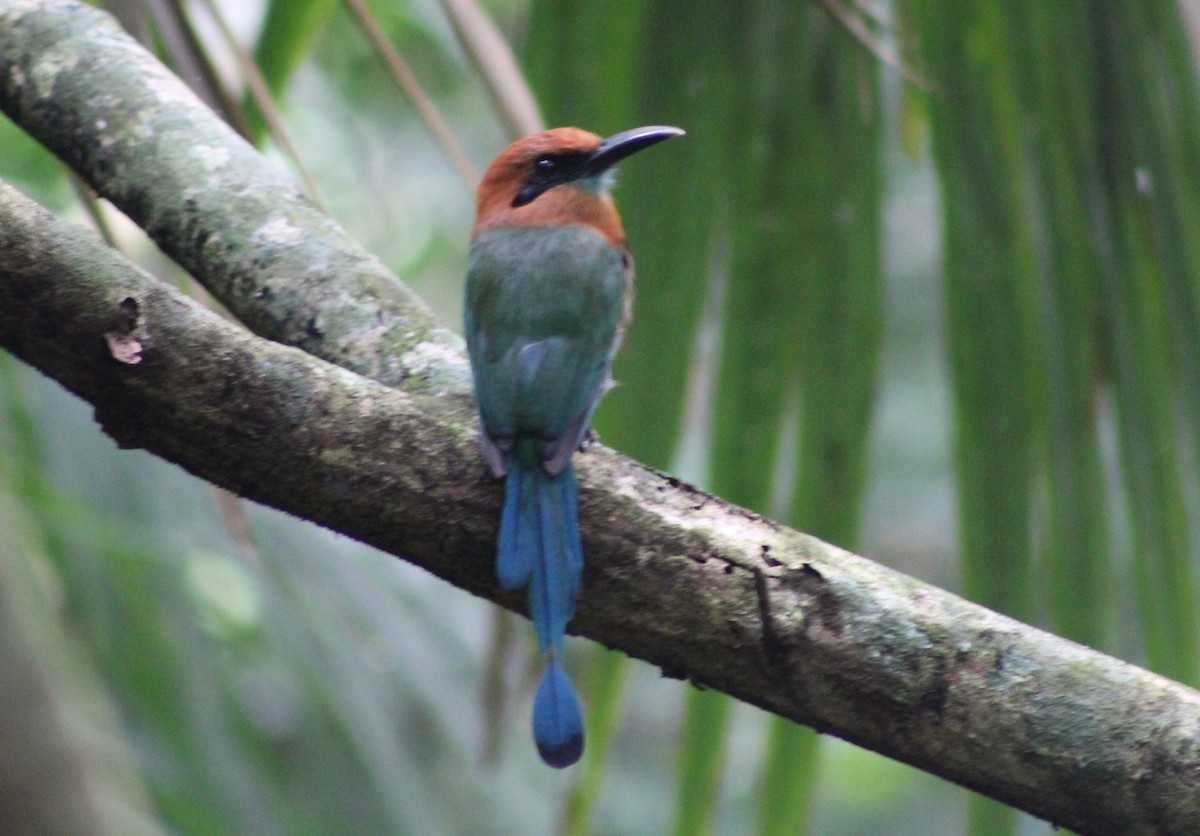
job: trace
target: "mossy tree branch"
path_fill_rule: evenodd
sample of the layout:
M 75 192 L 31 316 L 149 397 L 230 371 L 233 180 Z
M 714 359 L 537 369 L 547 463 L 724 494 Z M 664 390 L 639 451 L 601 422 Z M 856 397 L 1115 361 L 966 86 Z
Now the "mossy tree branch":
M 476 594 L 518 610 L 523 602 L 496 587 L 491 566 L 501 487 L 488 478 L 479 454 L 463 359 L 452 338 L 410 294 L 101 14 L 71 0 L 0 0 L 0 107 L 148 230 L 165 250 L 206 284 L 259 337 L 221 319 L 135 268 L 83 231 L 53 218 L 10 187 L 0 186 L 0 345 L 94 405 L 98 422 L 122 446 L 144 448 L 246 498 L 291 512 L 403 557 Z M 589 560 L 573 630 L 681 676 L 946 778 L 1073 829 L 1090 833 L 1189 832 L 1200 815 L 1200 693 L 1002 616 L 716 499 L 602 448 L 580 457 L 584 545 Z
M 387 384 L 418 385 L 426 374 L 434 374 L 446 348 L 455 356 L 459 341 L 433 317 L 427 306 L 304 197 L 288 177 L 264 159 L 107 15 L 71 0 L 60 2 L 0 2 L 0 27 L 6 52 L 1 61 L 0 96 L 10 117 L 84 177 L 88 184 L 142 227 L 165 253 L 186 269 L 249 328 L 262 336 L 289 344 Z

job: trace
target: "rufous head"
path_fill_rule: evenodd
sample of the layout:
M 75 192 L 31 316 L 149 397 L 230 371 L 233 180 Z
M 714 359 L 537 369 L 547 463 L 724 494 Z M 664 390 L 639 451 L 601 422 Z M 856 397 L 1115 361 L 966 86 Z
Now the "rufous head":
M 503 150 L 490 165 L 478 189 L 475 231 L 496 225 L 558 225 L 570 223 L 590 223 L 611 239 L 624 239 L 608 192 L 614 165 L 628 156 L 663 140 L 683 135 L 682 129 L 666 126 L 648 126 L 630 130 L 605 138 L 575 127 L 555 128 L 520 139 Z

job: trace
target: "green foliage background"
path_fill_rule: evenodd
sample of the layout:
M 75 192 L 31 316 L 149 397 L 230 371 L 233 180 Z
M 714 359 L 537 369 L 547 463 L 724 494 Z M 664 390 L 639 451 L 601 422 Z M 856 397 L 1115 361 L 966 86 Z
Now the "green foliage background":
M 902 0 L 874 5 L 724 0 L 535 0 L 487 4 L 516 49 L 547 120 L 608 133 L 646 122 L 682 125 L 689 136 L 626 163 L 618 195 L 639 269 L 637 316 L 597 422 L 605 442 L 727 497 L 993 607 L 1195 685 L 1198 679 L 1196 450 L 1200 425 L 1200 186 L 1194 2 L 991 3 L 984 0 Z M 10 640 L 0 662 L 42 688 L 65 758 L 101 782 L 105 813 L 121 832 L 516 832 L 1006 833 L 1039 828 L 1031 821 L 916 772 L 677 682 L 581 641 L 571 647 L 588 703 L 591 747 L 583 767 L 564 774 L 542 768 L 526 739 L 529 653 L 485 605 L 392 559 L 273 512 L 239 505 L 146 454 L 116 451 L 82 405 L 9 357 L 0 356 L 0 619 Z M 472 196 L 394 86 L 342 5 L 328 0 L 220 4 L 243 45 L 253 50 L 303 162 L 333 216 L 456 324 Z M 379 1 L 368 4 L 479 169 L 509 140 L 442 7 Z M 0 126 L 0 174 L 61 212 L 80 212 L 62 168 L 7 122 Z M 184 5 L 200 48 L 236 94 L 242 78 L 205 2 Z M 107 3 L 151 35 L 168 64 L 184 61 L 162 34 L 175 3 Z M 183 279 L 117 218 L 117 242 L 173 282 Z M 256 107 L 238 114 L 282 165 L 292 165 Z

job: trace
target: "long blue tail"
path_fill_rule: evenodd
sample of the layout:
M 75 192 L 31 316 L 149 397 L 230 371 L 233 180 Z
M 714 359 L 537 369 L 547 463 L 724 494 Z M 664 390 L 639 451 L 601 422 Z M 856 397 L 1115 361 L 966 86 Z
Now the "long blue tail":
M 549 660 L 535 696 L 532 720 L 534 738 L 542 759 L 550 766 L 563 768 L 580 759 L 584 744 L 583 716 L 577 694 L 560 660 L 567 622 L 572 617 L 581 579 L 583 556 L 578 524 L 578 489 L 571 462 L 555 477 L 547 473 L 538 461 L 525 463 L 515 450 L 509 457 L 505 499 L 497 551 L 497 573 L 500 584 L 507 589 L 529 588 L 529 607 L 541 650 Z

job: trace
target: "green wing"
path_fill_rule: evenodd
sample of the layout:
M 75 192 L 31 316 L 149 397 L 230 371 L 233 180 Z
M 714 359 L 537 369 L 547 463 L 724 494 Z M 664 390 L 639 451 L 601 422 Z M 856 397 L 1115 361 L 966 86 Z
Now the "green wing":
M 608 243 L 601 235 L 582 225 L 544 227 L 500 227 L 483 230 L 472 243 L 467 281 L 465 327 L 485 441 L 494 470 L 506 451 L 519 439 L 536 439 L 540 456 L 552 472 L 560 471 L 586 431 L 591 413 L 606 386 L 624 301 L 625 282 L 623 250 Z

